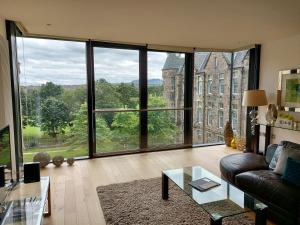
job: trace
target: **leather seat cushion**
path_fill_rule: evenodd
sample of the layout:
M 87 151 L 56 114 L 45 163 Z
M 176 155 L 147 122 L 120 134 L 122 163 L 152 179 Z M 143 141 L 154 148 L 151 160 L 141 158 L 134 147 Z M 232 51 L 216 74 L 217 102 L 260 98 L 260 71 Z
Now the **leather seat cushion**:
M 261 155 L 250 153 L 241 153 L 237 154 L 234 154 L 226 156 L 220 160 L 220 170 L 223 178 L 234 184 L 236 175 L 247 171 L 260 170 L 268 169 L 268 165 L 265 160 L 265 159 L 266 158 Z
M 252 194 L 257 197 L 264 200 L 266 202 L 270 202 L 288 211 L 292 212 L 296 211 L 300 202 L 300 189 L 295 186 L 286 183 L 282 180 L 280 175 L 275 174 L 272 170 L 260 170 L 256 171 L 252 171 L 246 172 L 239 174 L 235 177 L 235 181 L 237 186 L 247 193 Z

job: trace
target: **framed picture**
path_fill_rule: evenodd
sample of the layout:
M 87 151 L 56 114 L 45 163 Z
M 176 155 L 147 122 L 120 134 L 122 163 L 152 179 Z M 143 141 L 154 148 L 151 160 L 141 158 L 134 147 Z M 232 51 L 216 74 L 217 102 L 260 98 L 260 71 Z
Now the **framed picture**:
M 282 91 L 281 102 L 282 106 L 287 107 L 300 107 L 300 73 L 298 73 L 296 74 L 283 75 L 282 78 Z

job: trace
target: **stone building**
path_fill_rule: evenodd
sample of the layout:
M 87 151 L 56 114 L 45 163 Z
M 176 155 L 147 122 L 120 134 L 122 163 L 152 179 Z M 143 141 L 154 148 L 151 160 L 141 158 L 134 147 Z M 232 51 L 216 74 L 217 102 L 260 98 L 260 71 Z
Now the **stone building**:
M 230 103 L 230 86 L 232 86 L 231 122 L 234 132 L 238 135 L 245 136 L 246 112 L 246 108 L 242 106 L 242 97 L 244 90 L 247 90 L 248 81 L 249 55 L 248 51 L 241 51 L 234 54 L 233 71 L 231 85 L 231 53 L 215 52 L 203 52 L 195 53 L 195 62 L 193 111 L 193 140 L 194 144 L 223 142 L 223 132 L 226 121 L 229 121 Z M 167 57 L 162 72 L 164 92 L 164 96 L 168 103 L 168 107 L 173 108 L 183 108 L 184 94 L 184 58 L 181 54 L 170 53 Z M 176 122 L 177 126 L 183 128 L 183 112 L 177 110 L 176 117 Z

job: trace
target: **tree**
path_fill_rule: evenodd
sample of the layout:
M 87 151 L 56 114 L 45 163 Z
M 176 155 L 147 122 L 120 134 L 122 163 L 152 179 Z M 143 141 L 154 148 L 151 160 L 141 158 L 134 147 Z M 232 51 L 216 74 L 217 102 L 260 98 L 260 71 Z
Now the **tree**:
M 69 140 L 72 146 L 77 145 L 86 145 L 88 142 L 88 129 L 87 104 L 86 102 L 81 105 L 79 110 L 75 115 L 73 122 L 72 120 L 72 125 L 70 129 Z M 96 132 L 96 140 L 97 144 L 102 144 L 106 142 L 110 141 L 111 136 L 111 132 L 104 119 L 100 117 L 96 117 L 96 128 L 99 132 Z
M 58 133 L 59 134 L 63 134 L 64 132 L 64 128 L 66 128 L 69 122 L 69 114 L 68 109 L 66 105 L 61 99 L 57 99 L 53 97 L 49 97 L 41 103 L 41 130 L 45 132 L 50 136 L 54 138 L 56 138 Z
M 63 87 L 61 85 L 57 85 L 51 82 L 46 82 L 46 84 L 42 84 L 40 91 L 40 97 L 42 102 L 48 99 L 49 97 L 60 98 L 63 92 Z
M 117 91 L 117 86 L 109 83 L 104 79 L 101 79 L 96 81 L 95 86 L 95 105 L 96 109 L 111 108 L 118 108 L 122 107 L 122 103 L 120 101 L 120 95 Z M 112 121 L 113 121 L 114 113 L 103 113 L 101 116 L 105 119 L 109 127 L 111 127 Z
M 64 88 L 62 96 L 63 101 L 64 101 L 68 108 L 70 113 L 70 119 L 73 120 L 76 114 L 77 114 L 81 107 L 81 105 L 85 103 L 87 99 L 87 93 L 86 88 L 83 84 L 82 86 L 78 86 L 69 88 Z
M 113 133 L 113 139 L 118 140 L 119 143 L 126 144 L 138 144 L 138 137 L 137 139 L 139 132 L 139 120 L 138 113 L 129 112 L 120 112 L 119 114 L 118 112 L 114 118 L 112 125 Z
M 175 121 L 174 112 L 168 111 L 149 111 L 148 114 L 148 129 L 149 139 L 148 139 L 150 144 L 161 143 L 169 143 L 176 138 L 178 132 L 178 128 L 176 126 Z M 167 106 L 166 100 L 162 97 L 154 96 L 150 95 L 149 98 L 148 103 L 150 108 L 163 108 Z
M 120 101 L 125 109 L 126 107 L 130 108 L 134 108 L 137 106 L 138 102 L 138 96 L 139 98 L 138 89 L 134 86 L 133 82 L 132 84 L 128 84 L 122 83 L 117 87 L 117 91 L 120 95 L 119 96 Z
M 173 112 L 167 111 L 148 111 L 148 129 L 149 141 L 150 145 L 157 143 L 169 143 L 173 141 L 177 137 L 178 131 L 175 122 L 175 118 Z M 113 135 L 113 139 L 114 139 L 123 144 L 138 144 L 139 124 L 139 114 L 134 112 L 121 112 L 117 113 L 113 120 L 112 127 Z M 150 95 L 148 100 L 149 108 L 162 108 L 167 106 L 165 99 L 162 97 L 154 96 Z
M 24 127 L 28 125 L 33 126 L 38 126 L 40 122 L 39 107 L 40 109 L 40 101 L 39 90 L 36 88 L 31 88 L 21 87 L 20 93 L 21 101 L 22 118 L 22 122 Z

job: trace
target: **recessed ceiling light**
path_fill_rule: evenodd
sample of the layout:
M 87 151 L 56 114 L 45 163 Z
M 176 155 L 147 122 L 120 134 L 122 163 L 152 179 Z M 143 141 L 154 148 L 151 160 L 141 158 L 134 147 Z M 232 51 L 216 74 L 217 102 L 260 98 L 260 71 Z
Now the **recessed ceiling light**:
M 46 26 L 51 26 L 53 24 L 47 23 Z

